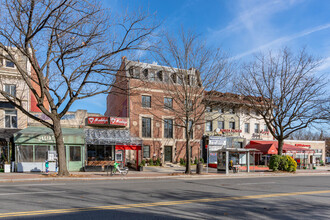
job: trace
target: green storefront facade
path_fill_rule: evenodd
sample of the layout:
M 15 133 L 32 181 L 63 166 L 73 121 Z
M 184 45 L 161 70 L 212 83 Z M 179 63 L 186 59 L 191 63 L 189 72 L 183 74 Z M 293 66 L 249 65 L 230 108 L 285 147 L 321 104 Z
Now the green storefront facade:
M 45 171 L 45 161 L 49 159 L 49 152 L 56 152 L 56 145 L 54 136 L 52 130 L 48 128 L 42 127 L 29 127 L 18 132 L 14 135 L 15 151 L 15 163 L 16 171 L 18 172 Z M 85 160 L 85 135 L 83 129 L 73 128 L 62 128 L 63 135 L 64 139 L 64 143 L 66 151 L 66 156 L 67 166 L 69 171 L 80 171 L 83 169 Z M 55 171 L 56 165 L 56 159 L 54 160 L 49 160 L 50 164 L 49 171 Z

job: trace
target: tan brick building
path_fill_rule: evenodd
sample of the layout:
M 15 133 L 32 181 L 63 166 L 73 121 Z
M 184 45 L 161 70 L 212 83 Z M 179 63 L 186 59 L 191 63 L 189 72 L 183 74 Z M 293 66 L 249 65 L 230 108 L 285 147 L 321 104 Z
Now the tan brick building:
M 143 141 L 142 157 L 147 159 L 151 158 L 155 159 L 159 158 L 163 162 L 177 162 L 186 155 L 185 140 L 185 130 L 180 125 L 182 121 L 175 112 L 180 110 L 179 102 L 175 101 L 175 97 L 171 97 L 171 93 L 165 85 L 170 78 L 176 82 L 174 87 L 180 89 L 180 85 L 178 77 L 173 71 L 166 67 L 160 65 L 129 61 L 125 58 L 123 58 L 122 64 L 117 74 L 115 85 L 112 89 L 107 98 L 107 110 L 104 116 L 129 117 L 129 128 L 131 135 L 141 138 Z M 199 158 L 200 148 L 200 141 L 204 132 L 204 125 L 200 124 L 196 124 L 193 128 L 192 140 L 189 142 L 192 150 L 192 158 Z M 187 70 L 191 79 L 194 79 L 195 70 Z

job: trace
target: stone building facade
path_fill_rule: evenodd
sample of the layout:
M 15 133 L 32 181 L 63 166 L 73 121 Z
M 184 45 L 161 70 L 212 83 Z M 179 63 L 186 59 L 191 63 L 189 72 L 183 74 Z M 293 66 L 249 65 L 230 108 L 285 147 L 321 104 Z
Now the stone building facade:
M 210 97 L 211 101 L 209 99 L 210 106 L 206 107 L 205 118 L 205 134 L 208 136 L 215 136 L 236 137 L 236 141 L 232 144 L 236 145 L 231 147 L 236 147 L 241 148 L 245 146 L 250 140 L 274 140 L 268 129 L 263 119 L 255 113 L 256 112 L 245 104 L 243 99 L 238 95 L 230 93 L 215 93 L 215 95 Z

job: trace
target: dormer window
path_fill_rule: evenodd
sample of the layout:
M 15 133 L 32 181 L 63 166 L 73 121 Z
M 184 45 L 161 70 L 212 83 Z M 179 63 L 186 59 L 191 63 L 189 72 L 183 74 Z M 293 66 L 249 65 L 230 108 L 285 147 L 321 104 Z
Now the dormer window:
M 178 84 L 183 85 L 183 79 L 182 75 L 178 75 L 178 79 L 177 77 L 178 81 L 177 80 Z
M 139 68 L 136 72 L 135 70 L 135 77 L 136 79 L 140 79 L 140 71 Z
M 148 79 L 148 69 L 144 69 L 143 71 L 143 75 L 145 79 Z
M 10 68 L 14 68 L 15 66 L 14 62 L 7 60 L 5 62 L 6 67 Z
M 159 81 L 163 81 L 163 72 L 162 71 L 158 71 L 157 74 L 157 78 Z
M 169 74 L 165 72 L 164 75 L 164 82 L 169 83 Z
M 171 78 L 173 83 L 176 83 L 177 82 L 177 78 L 176 73 L 172 73 L 174 74 L 171 74 Z
M 129 75 L 132 79 L 134 76 L 134 69 L 135 68 L 131 67 L 129 69 Z
M 9 68 L 15 68 L 15 66 L 14 62 L 12 62 L 10 57 L 9 55 L 5 55 L 3 59 L 1 57 L 0 62 L 0 66 L 3 66 Z M 15 55 L 14 57 L 16 57 Z
M 212 110 L 211 106 L 207 106 L 205 109 L 206 112 L 212 112 Z
M 234 108 L 230 108 L 229 111 L 230 114 L 235 114 L 235 109 Z
M 187 75 L 187 79 L 186 82 L 187 80 L 187 85 L 191 86 L 189 85 L 191 85 L 190 80 L 191 80 L 191 76 L 189 75 Z

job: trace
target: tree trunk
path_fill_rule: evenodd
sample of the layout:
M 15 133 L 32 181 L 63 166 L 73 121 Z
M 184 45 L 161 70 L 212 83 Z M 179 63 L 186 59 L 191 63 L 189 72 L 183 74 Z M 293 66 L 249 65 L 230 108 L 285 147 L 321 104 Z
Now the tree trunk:
M 70 174 L 68 171 L 67 167 L 66 158 L 65 147 L 63 138 L 63 134 L 61 129 L 60 120 L 55 120 L 53 121 L 54 125 L 54 132 L 56 143 L 58 158 L 58 175 L 61 176 L 69 176 Z
M 283 151 L 284 140 L 280 138 L 279 140 L 278 138 L 278 155 L 282 155 Z
M 185 174 L 191 174 L 191 162 L 190 153 L 191 155 L 190 150 L 191 152 L 189 143 L 190 142 L 190 138 L 188 130 L 189 125 L 186 122 L 186 129 L 185 127 L 186 133 L 186 169 Z

